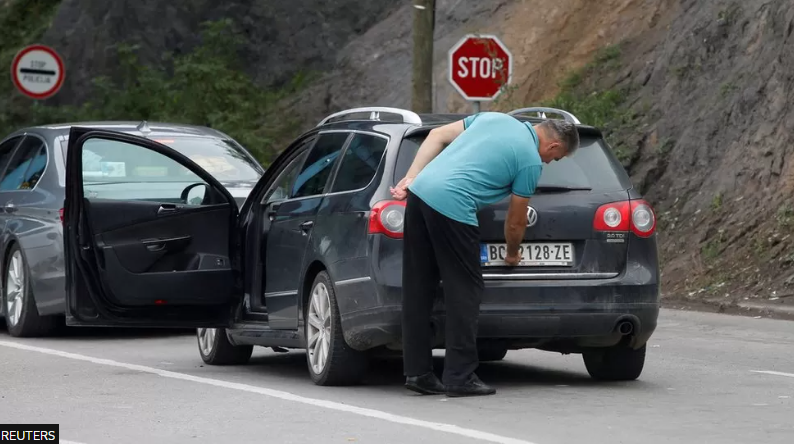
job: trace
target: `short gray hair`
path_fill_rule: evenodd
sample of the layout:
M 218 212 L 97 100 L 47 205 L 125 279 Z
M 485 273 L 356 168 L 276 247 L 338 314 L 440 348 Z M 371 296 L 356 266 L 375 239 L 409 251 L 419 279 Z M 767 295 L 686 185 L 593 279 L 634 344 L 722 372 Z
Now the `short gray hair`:
M 579 148 L 579 135 L 576 125 L 568 121 L 553 119 L 548 119 L 541 123 L 539 126 L 543 127 L 554 139 L 562 143 L 569 155 L 571 155 Z

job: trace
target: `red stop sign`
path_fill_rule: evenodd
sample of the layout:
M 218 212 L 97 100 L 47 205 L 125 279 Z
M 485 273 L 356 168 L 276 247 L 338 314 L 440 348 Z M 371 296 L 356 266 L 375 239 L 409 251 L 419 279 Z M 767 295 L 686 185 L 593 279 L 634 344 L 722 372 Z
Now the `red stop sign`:
M 512 56 L 507 48 L 497 37 L 490 35 L 467 35 L 456 44 L 449 52 L 449 81 L 464 98 L 469 101 L 492 101 L 502 92 L 503 87 L 510 83 L 512 76 Z

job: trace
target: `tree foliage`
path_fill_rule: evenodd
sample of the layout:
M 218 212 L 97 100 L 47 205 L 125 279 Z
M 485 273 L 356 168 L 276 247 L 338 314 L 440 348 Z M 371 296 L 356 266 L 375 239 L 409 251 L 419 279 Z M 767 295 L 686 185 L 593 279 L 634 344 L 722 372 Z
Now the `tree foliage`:
M 179 55 L 165 54 L 159 67 L 140 62 L 138 46 L 125 43 L 118 44 L 115 48 L 119 66 L 111 75 L 94 77 L 92 95 L 80 106 L 49 106 L 31 101 L 24 102 L 24 109 L 17 113 L 5 113 L 0 119 L 0 126 L 6 133 L 22 125 L 97 120 L 143 120 L 201 125 L 217 129 L 236 139 L 267 166 L 280 147 L 274 146 L 274 140 L 282 139 L 284 133 L 296 130 L 298 123 L 283 116 L 276 115 L 275 104 L 281 99 L 294 92 L 306 82 L 307 76 L 296 76 L 293 82 L 277 90 L 259 87 L 238 65 L 237 49 L 241 43 L 231 21 L 224 19 L 203 24 L 200 44 L 188 53 Z

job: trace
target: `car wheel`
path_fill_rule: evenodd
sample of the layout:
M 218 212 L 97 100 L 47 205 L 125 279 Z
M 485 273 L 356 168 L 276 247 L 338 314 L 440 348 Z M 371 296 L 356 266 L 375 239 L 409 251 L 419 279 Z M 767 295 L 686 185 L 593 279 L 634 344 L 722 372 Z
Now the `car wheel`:
M 592 378 L 599 380 L 618 381 L 634 380 L 638 378 L 643 370 L 646 352 L 646 346 L 644 345 L 640 348 L 635 350 L 627 347 L 612 347 L 601 350 L 594 351 L 590 351 L 583 353 L 583 359 L 588 372 Z
M 18 245 L 14 245 L 9 253 L 3 277 L 3 287 L 2 298 L 8 332 L 11 336 L 22 337 L 43 336 L 51 332 L 56 327 L 55 316 L 41 316 L 38 312 L 30 283 L 28 268 L 23 255 Z
M 247 363 L 252 355 L 253 345 L 233 345 L 228 339 L 225 328 L 197 328 L 197 338 L 199 350 L 202 360 L 209 365 L 238 365 Z
M 479 362 L 498 361 L 503 360 L 506 355 L 508 350 L 505 348 L 483 348 L 478 350 Z
M 365 375 L 368 368 L 368 356 L 364 353 L 350 348 L 344 339 L 338 307 L 333 286 L 327 273 L 323 271 L 317 275 L 312 285 L 311 290 L 305 309 L 305 334 L 307 346 L 306 353 L 309 373 L 313 382 L 318 385 L 325 386 L 336 386 L 357 384 Z

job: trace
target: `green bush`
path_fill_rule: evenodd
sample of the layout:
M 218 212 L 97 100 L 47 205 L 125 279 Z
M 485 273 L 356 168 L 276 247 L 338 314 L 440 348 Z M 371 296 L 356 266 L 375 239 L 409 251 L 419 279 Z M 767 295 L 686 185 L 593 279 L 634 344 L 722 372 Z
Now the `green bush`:
M 567 110 L 577 116 L 584 124 L 602 128 L 619 118 L 620 106 L 625 102 L 625 92 L 618 89 L 608 89 L 600 90 L 594 86 L 594 81 L 606 72 L 612 72 L 620 68 L 620 60 L 621 50 L 619 45 L 610 45 L 599 50 L 594 56 L 592 61 L 583 67 L 571 72 L 559 82 L 559 93 L 551 99 L 544 102 L 542 105 Z
M 295 81 L 278 90 L 269 90 L 257 86 L 250 77 L 239 69 L 235 50 L 241 43 L 229 19 L 204 23 L 200 44 L 190 53 L 177 56 L 165 55 L 161 68 L 141 63 L 137 54 L 138 47 L 123 43 L 116 46 L 119 66 L 113 76 L 103 76 L 93 79 L 93 90 L 89 99 L 80 106 L 65 106 L 57 107 L 28 102 L 24 112 L 0 121 L 6 131 L 13 129 L 6 127 L 69 121 L 106 120 L 146 120 L 201 125 L 218 129 L 239 141 L 266 166 L 280 147 L 274 146 L 274 141 L 296 130 L 298 122 L 274 114 L 275 103 L 300 88 L 308 80 L 306 75 L 295 76 Z

